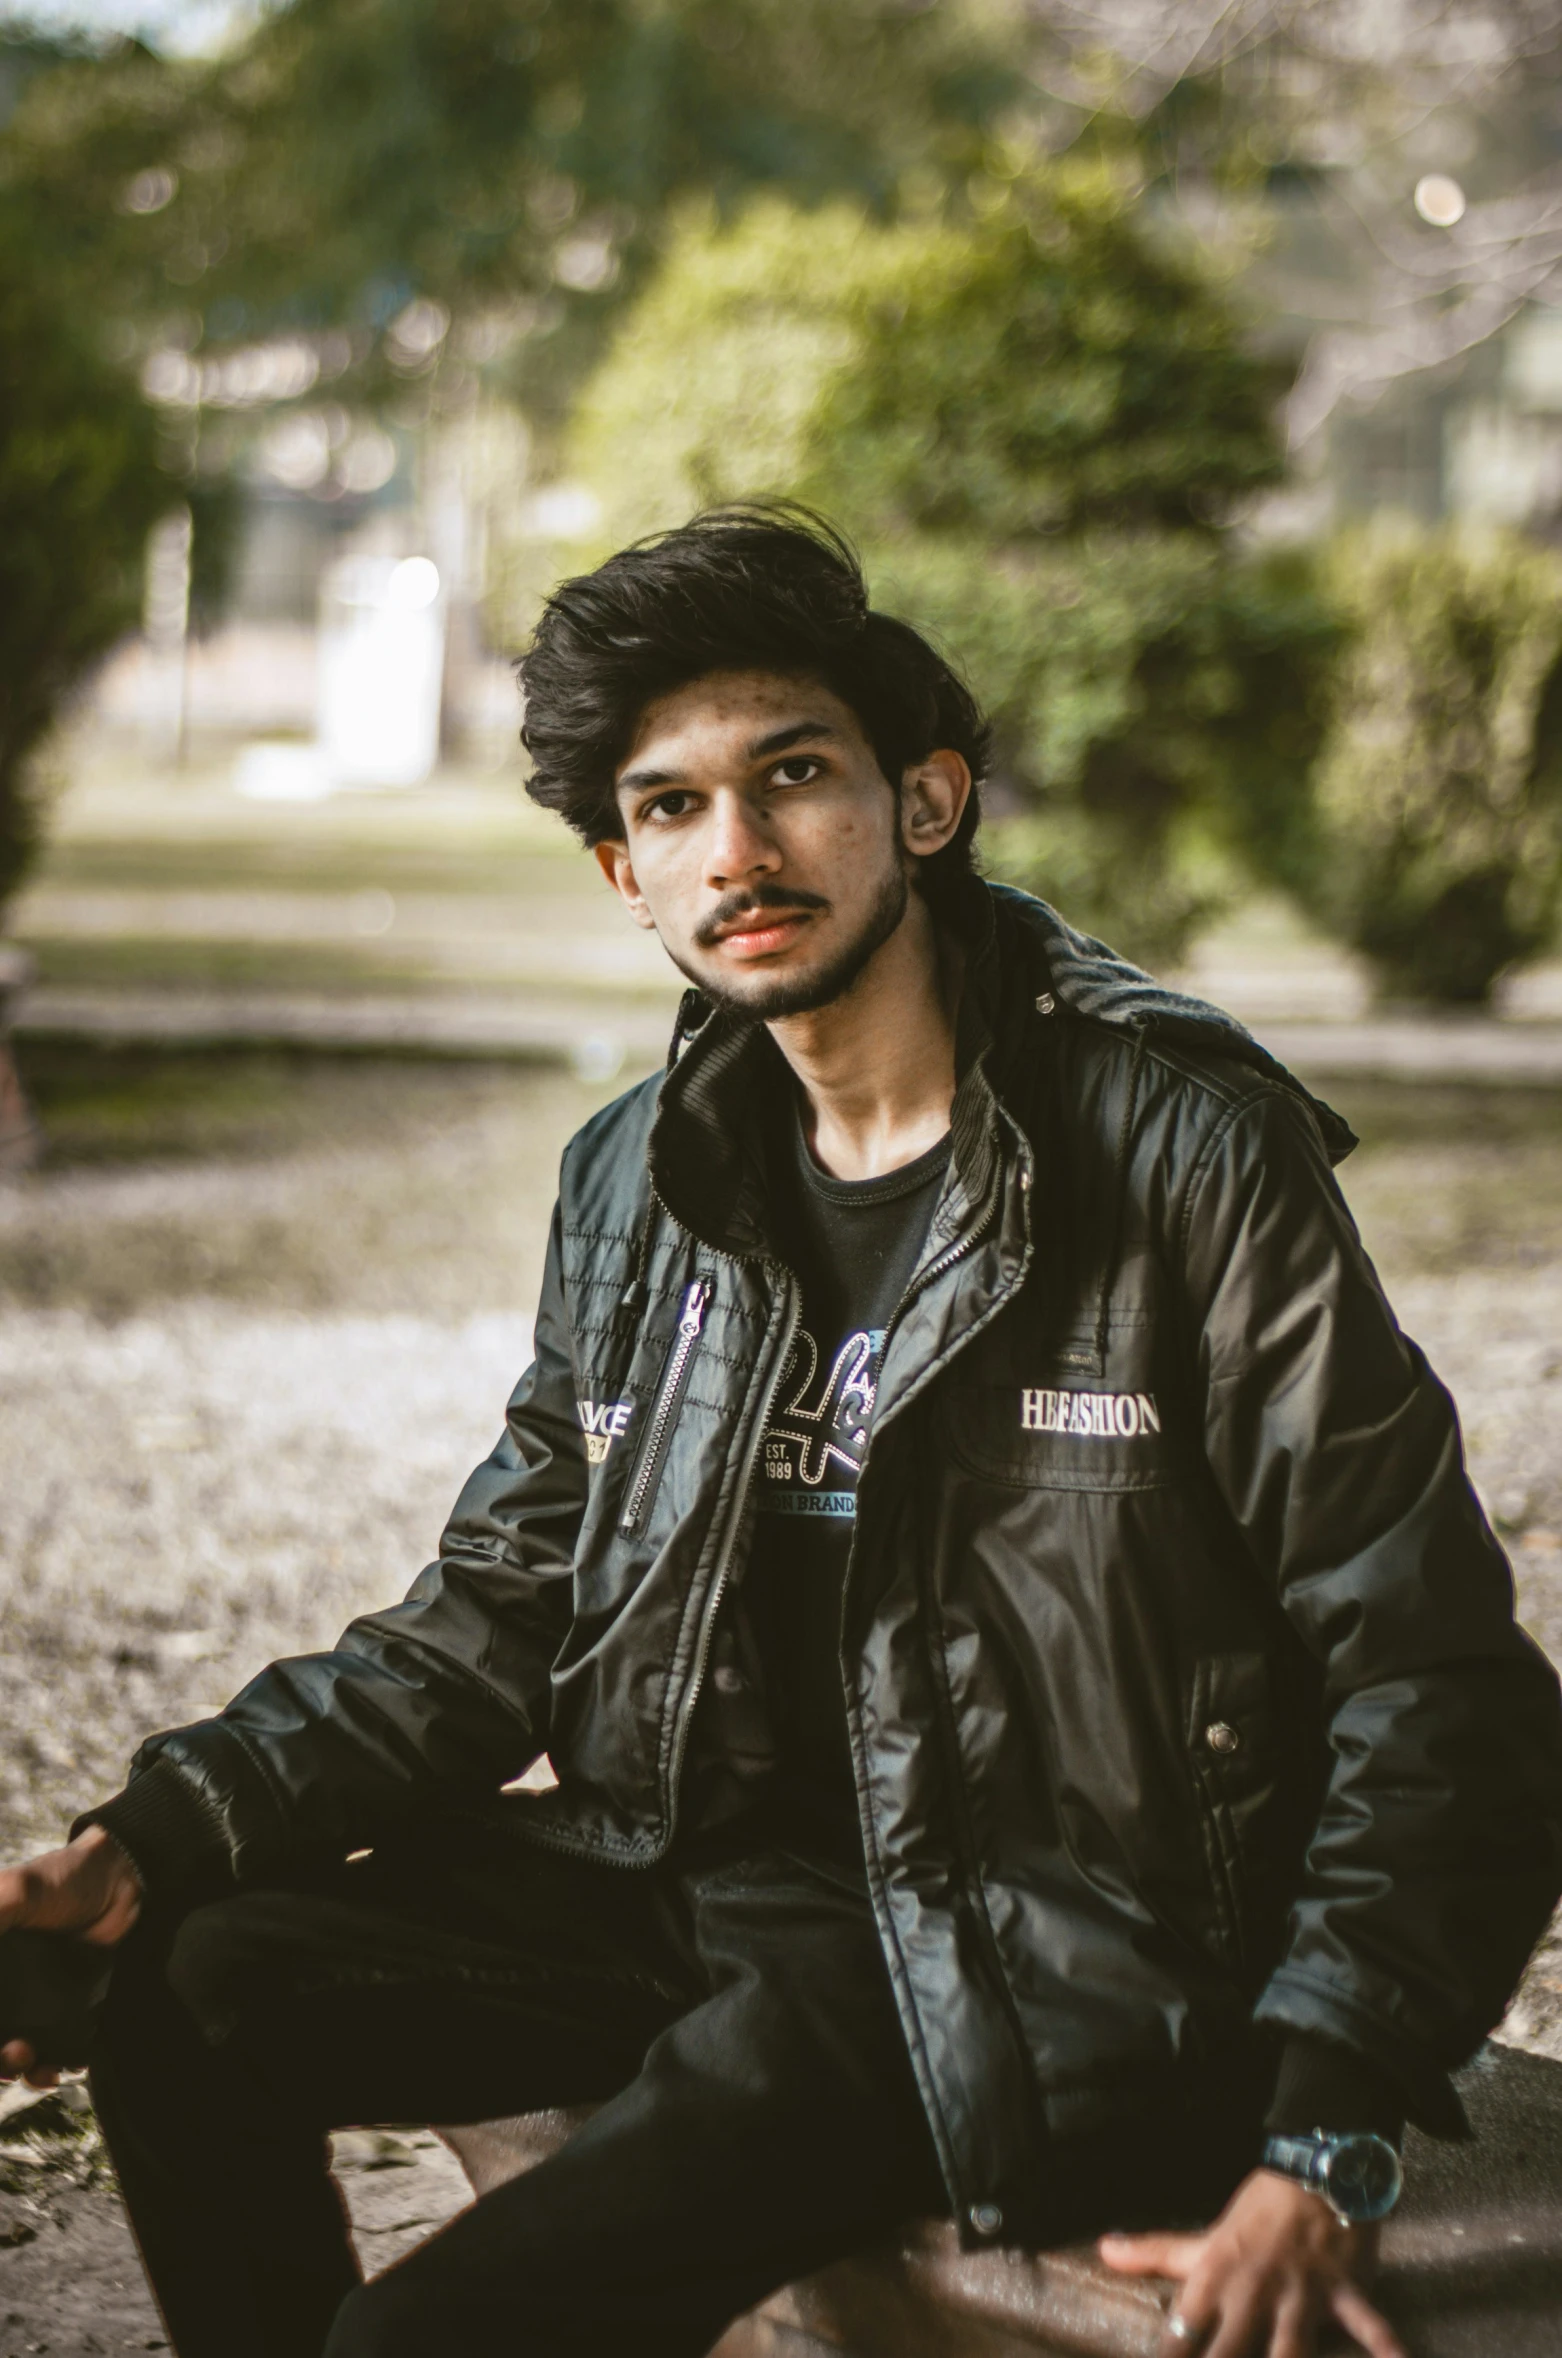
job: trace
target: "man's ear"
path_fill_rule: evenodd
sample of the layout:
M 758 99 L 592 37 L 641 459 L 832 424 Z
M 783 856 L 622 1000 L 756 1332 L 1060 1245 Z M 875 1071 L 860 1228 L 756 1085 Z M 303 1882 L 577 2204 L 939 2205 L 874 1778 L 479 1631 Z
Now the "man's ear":
M 972 774 L 964 757 L 952 749 L 935 749 L 920 763 L 906 769 L 901 782 L 901 835 L 904 848 L 915 857 L 927 857 L 943 849 L 955 836 L 972 789 Z
M 635 922 L 645 930 L 654 930 L 654 920 L 637 884 L 626 841 L 610 839 L 598 842 L 592 849 L 603 876 L 624 902 Z

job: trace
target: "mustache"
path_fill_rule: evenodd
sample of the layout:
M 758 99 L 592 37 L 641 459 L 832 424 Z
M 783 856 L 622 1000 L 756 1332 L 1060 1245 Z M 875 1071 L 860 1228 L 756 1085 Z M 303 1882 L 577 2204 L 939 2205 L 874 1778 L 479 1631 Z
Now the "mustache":
M 702 948 L 713 948 L 723 930 L 739 918 L 767 910 L 791 912 L 826 909 L 830 905 L 826 897 L 802 889 L 763 884 L 725 894 L 695 929 L 693 939 Z

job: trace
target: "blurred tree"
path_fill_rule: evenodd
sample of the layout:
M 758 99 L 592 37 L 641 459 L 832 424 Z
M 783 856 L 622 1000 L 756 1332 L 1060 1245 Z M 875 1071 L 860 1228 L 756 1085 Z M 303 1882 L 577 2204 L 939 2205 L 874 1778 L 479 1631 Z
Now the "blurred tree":
M 664 261 L 651 284 L 619 324 L 605 362 L 586 383 L 576 406 L 565 457 L 603 505 L 595 543 L 614 544 L 679 520 L 698 505 L 754 493 L 794 491 L 813 465 L 815 427 L 829 387 L 860 358 L 866 324 L 878 303 L 900 304 L 924 267 L 947 268 L 956 246 L 936 221 L 878 225 L 844 204 L 822 208 L 802 221 L 792 205 L 774 197 L 755 200 L 737 219 L 725 220 L 709 203 L 686 207 L 675 218 Z
M 1555 554 L 1508 535 L 1471 539 L 1448 530 L 1411 536 L 1345 538 L 1328 555 L 1325 579 L 1353 636 L 1334 688 L 1333 713 L 1303 824 L 1270 850 L 1272 870 L 1331 931 L 1370 960 L 1385 996 L 1479 1005 L 1505 971 L 1535 955 L 1552 940 L 1562 903 L 1562 566 Z
M 872 513 L 903 516 L 923 530 L 1013 541 L 1100 530 L 1217 532 L 1240 501 L 1281 474 L 1272 413 L 1286 378 L 1252 352 L 1223 274 L 1194 248 L 1158 237 L 1142 210 L 1133 166 L 1083 161 L 1028 171 L 1000 150 L 989 174 L 970 183 L 974 218 L 938 243 L 892 299 L 872 304 L 856 364 L 831 387 L 814 429 L 829 466 Z
M 810 197 L 848 188 L 881 205 L 892 200 L 897 172 L 913 155 L 957 146 L 1010 84 L 973 38 L 968 12 L 905 5 L 899 0 L 526 0 L 299 0 L 270 14 L 222 84 L 236 147 L 225 173 L 242 184 L 251 283 L 269 261 L 278 301 L 337 307 L 395 283 L 458 307 L 475 295 L 601 290 L 649 248 L 668 200 L 696 187 L 728 200 L 764 182 Z
M 26 839 L 20 766 L 70 679 L 134 617 L 135 538 L 180 484 L 195 517 L 192 609 L 197 626 L 216 609 L 234 509 L 223 490 L 278 404 L 346 400 L 385 407 L 403 428 L 466 411 L 484 374 L 544 413 L 576 379 L 602 320 L 657 247 L 665 207 L 681 191 L 782 183 L 804 197 L 844 187 L 887 204 L 910 154 L 953 162 L 1009 85 L 962 15 L 884 0 L 295 0 L 260 12 L 248 37 L 212 60 L 167 59 L 139 42 L 0 35 L 0 293 L 4 418 L 0 638 L 0 899 L 19 873 Z
M 0 910 L 19 880 L 36 837 L 39 815 L 29 764 L 64 698 L 90 665 L 135 621 L 141 598 L 143 549 L 149 527 L 180 495 L 158 464 L 156 423 L 132 375 L 103 352 L 99 327 L 72 275 L 51 268 L 32 206 L 12 188 L 0 187 Z M 12 66 L 50 62 L 41 44 L 34 44 Z
M 1066 146 L 1101 122 L 1131 123 L 1162 202 L 1207 226 L 1223 213 L 1263 217 L 1270 232 L 1254 288 L 1297 341 L 1303 361 L 1286 407 L 1292 453 L 1315 441 L 1337 413 L 1370 409 L 1418 373 L 1454 380 L 1464 357 L 1534 303 L 1562 304 L 1562 171 L 1555 130 L 1562 93 L 1562 20 L 1552 0 L 1400 0 L 1392 7 L 1363 7 L 1358 0 L 1004 0 L 1049 143 Z
M 1156 233 L 1126 172 L 1088 163 L 1023 169 L 997 156 L 961 216 L 879 228 L 841 209 L 800 225 L 782 205 L 757 206 L 736 228 L 692 219 L 583 399 L 572 457 L 605 498 L 604 539 L 672 520 L 702 500 L 776 491 L 813 497 L 862 537 L 880 596 L 937 634 L 964 662 L 997 722 L 995 862 L 1146 957 L 1173 960 L 1218 903 L 1233 853 L 1249 841 L 1288 841 L 1318 732 L 1319 692 L 1335 633 L 1298 560 L 1243 556 L 1231 521 L 1281 469 L 1272 416 L 1284 380 L 1252 350 L 1215 265 Z
M 1018 82 L 972 10 L 886 0 L 294 0 L 265 10 L 234 50 L 206 63 L 161 61 L 133 43 L 81 58 L 50 77 L 13 128 L 13 166 L 48 203 L 54 246 L 91 258 L 105 293 L 115 287 L 141 327 L 197 358 L 283 334 L 314 339 L 318 373 L 382 395 L 457 362 L 521 381 L 533 406 L 572 380 L 601 320 L 657 253 L 667 205 L 696 189 L 727 203 L 767 183 L 807 202 L 846 190 L 878 209 L 892 205 L 906 170 L 956 171 Z

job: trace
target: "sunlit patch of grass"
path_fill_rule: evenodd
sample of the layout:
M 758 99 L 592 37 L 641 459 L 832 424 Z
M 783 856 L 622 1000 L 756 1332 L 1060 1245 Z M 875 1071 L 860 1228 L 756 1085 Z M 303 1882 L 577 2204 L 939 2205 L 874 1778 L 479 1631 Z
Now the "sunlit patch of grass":
M 1444 1084 L 1364 1078 L 1337 1081 L 1320 1089 L 1355 1128 L 1367 1153 L 1395 1146 L 1429 1144 L 1444 1146 L 1476 1140 L 1494 1144 L 1562 1143 L 1562 1089 L 1462 1082 Z
M 1538 1266 L 1562 1258 L 1562 1092 L 1508 1087 L 1469 1088 L 1357 1083 L 1328 1092 L 1360 1133 L 1362 1146 L 1341 1168 L 1340 1180 L 1370 1250 L 1388 1275 L 1450 1275 L 1466 1269 Z
M 34 877 L 51 888 L 81 890 L 346 892 L 369 887 L 404 893 L 540 896 L 575 891 L 593 895 L 601 889 L 594 867 L 582 856 L 547 855 L 501 843 L 493 846 L 334 842 L 265 837 L 161 842 L 129 836 L 52 844 Z
M 428 960 L 415 951 L 392 952 L 379 942 L 328 944 L 289 941 L 201 940 L 171 934 L 37 937 L 19 929 L 17 937 L 36 960 L 38 982 L 63 988 L 105 990 L 172 989 L 195 993 L 238 990 L 335 991 L 420 986 L 435 975 Z

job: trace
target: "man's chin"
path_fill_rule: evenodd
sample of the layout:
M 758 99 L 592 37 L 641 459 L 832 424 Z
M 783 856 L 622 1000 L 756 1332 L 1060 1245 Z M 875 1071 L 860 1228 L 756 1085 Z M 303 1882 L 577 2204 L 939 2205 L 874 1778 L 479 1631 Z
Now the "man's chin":
M 688 979 L 718 1006 L 762 1022 L 813 1011 L 832 1002 L 855 978 L 855 972 L 842 977 L 840 961 L 794 960 L 772 963 L 768 961 L 748 967 L 695 965 L 685 960 L 675 961 Z

